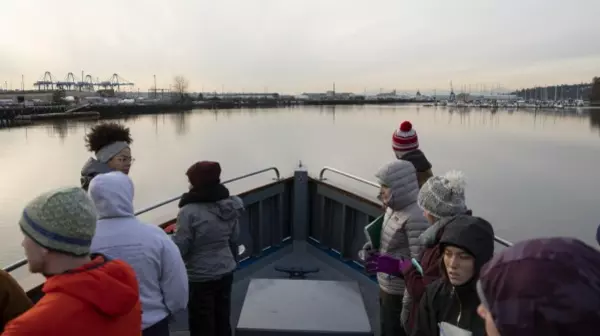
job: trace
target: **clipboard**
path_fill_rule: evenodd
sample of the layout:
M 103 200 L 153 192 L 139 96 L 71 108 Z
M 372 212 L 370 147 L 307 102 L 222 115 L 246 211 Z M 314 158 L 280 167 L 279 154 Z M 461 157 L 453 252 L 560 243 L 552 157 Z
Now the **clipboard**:
M 379 250 L 381 241 L 381 233 L 384 220 L 384 213 L 378 217 L 373 221 L 364 227 L 364 232 L 368 242 L 370 243 L 374 250 Z

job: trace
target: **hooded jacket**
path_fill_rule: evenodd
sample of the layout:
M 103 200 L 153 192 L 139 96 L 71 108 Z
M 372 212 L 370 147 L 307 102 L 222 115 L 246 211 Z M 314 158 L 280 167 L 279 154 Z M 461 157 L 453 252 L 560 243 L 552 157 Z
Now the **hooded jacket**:
M 496 255 L 482 270 L 478 290 L 483 305 L 490 311 L 498 330 L 502 336 L 540 336 L 565 335 L 572 336 L 597 335 L 600 318 L 600 252 L 578 240 L 566 238 L 546 238 L 520 242 Z
M 417 197 L 419 189 L 414 167 L 409 161 L 397 160 L 384 166 L 376 175 L 381 184 L 389 188 L 391 192 L 391 197 L 387 202 L 388 206 L 384 218 L 379 253 L 388 254 L 397 258 L 418 258 L 423 246 L 419 239 L 420 235 L 428 228 L 429 224 L 417 204 Z M 402 278 L 378 272 L 377 277 L 380 288 L 386 293 L 396 295 L 403 295 L 405 290 L 405 284 Z
M 140 222 L 134 215 L 133 204 L 134 188 L 131 179 L 126 175 L 120 172 L 112 172 L 95 177 L 90 184 L 89 193 L 96 207 L 99 217 L 91 248 L 93 252 L 102 253 L 110 257 L 124 260 L 132 266 L 137 275 L 143 312 L 142 323 L 142 328 L 145 329 L 173 314 L 186 308 L 188 300 L 188 281 L 186 271 L 178 249 L 165 232 L 158 227 Z
M 442 256 L 442 252 L 439 243 L 446 225 L 451 222 L 456 221 L 466 220 L 472 215 L 472 211 L 468 210 L 466 214 L 440 219 L 423 232 L 419 238 L 424 247 L 419 259 L 423 271 L 423 275 L 413 266 L 408 267 L 403 271 L 407 292 L 404 299 L 402 317 L 402 321 L 406 329 L 410 330 L 414 323 L 416 313 L 419 307 L 420 301 L 424 293 L 427 286 L 437 280 L 441 277 L 440 264 Z
M 490 223 L 481 218 L 462 215 L 446 224 L 439 243 L 442 248 L 449 245 L 463 249 L 474 257 L 474 274 L 468 282 L 460 286 L 453 286 L 448 279 L 446 270 L 442 259 L 440 263 L 442 277 L 434 282 L 427 286 L 426 290 L 421 300 L 416 318 L 416 322 L 412 330 L 412 336 L 436 336 L 440 334 L 438 323 L 446 322 L 472 332 L 473 336 L 485 336 L 484 321 L 477 315 L 477 308 L 480 304 L 476 289 L 476 283 L 481 266 L 492 258 L 494 249 L 494 232 Z
M 123 261 L 110 260 L 101 255 L 94 255 L 91 262 L 79 268 L 60 274 L 48 277 L 43 287 L 44 296 L 29 310 L 7 324 L 1 336 L 28 336 L 33 335 L 56 336 L 107 336 L 122 336 L 141 335 L 141 312 L 137 282 L 133 269 Z
M 94 158 L 89 158 L 86 162 L 82 168 L 81 173 L 80 183 L 82 188 L 87 191 L 90 183 L 93 178 L 97 175 L 107 173 L 113 170 L 105 163 L 103 163 Z
M 201 190 L 192 190 L 182 196 L 173 240 L 179 249 L 187 268 L 189 282 L 201 282 L 217 280 L 230 273 L 237 267 L 236 256 L 233 246 L 237 247 L 240 232 L 239 219 L 244 206 L 242 201 L 238 196 L 229 197 L 229 191 L 221 183 L 211 186 L 207 186 Z
M 399 159 L 411 162 L 416 170 L 416 175 L 418 180 L 419 188 L 423 186 L 427 180 L 433 176 L 432 169 L 431 171 L 432 166 L 422 151 L 417 149 L 404 153 Z

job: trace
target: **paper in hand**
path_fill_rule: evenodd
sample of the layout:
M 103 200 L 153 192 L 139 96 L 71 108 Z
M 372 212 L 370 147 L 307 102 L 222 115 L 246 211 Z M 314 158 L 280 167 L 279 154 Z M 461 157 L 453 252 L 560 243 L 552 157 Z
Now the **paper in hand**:
M 446 322 L 442 322 L 438 323 L 440 331 L 440 336 L 472 336 L 472 332 L 469 331 L 458 327 L 453 325 Z

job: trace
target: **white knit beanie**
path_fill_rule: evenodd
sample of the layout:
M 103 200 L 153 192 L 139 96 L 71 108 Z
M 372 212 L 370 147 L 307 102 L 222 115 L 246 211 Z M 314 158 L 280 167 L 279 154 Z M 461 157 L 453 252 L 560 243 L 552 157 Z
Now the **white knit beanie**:
M 433 176 L 423 185 L 419 192 L 417 200 L 419 207 L 426 211 L 430 214 L 438 218 L 443 218 L 465 213 L 468 210 L 465 202 L 465 188 L 466 182 L 463 174 L 458 171 L 451 171 L 442 176 Z

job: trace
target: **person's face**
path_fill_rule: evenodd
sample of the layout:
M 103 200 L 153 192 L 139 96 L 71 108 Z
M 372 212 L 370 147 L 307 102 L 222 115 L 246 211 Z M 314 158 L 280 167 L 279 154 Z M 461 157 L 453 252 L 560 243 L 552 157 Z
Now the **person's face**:
M 391 198 L 391 189 L 388 187 L 382 185 L 380 188 L 380 190 L 379 194 L 377 198 L 381 201 L 384 207 L 388 207 L 388 203 Z
M 125 174 L 129 173 L 131 165 L 134 161 L 131 155 L 131 149 L 128 147 L 121 151 L 110 160 L 109 160 L 107 164 L 111 169 L 119 171 Z
M 28 266 L 31 273 L 43 273 L 45 269 L 48 254 L 48 250 L 40 246 L 34 241 L 25 234 L 22 243 L 22 247 L 24 248 L 27 261 L 28 261 Z
M 481 303 L 477 308 L 477 312 L 480 317 L 485 321 L 485 325 L 486 333 L 489 336 L 501 336 L 496 326 L 491 313 Z
M 446 246 L 444 249 L 443 260 L 446 270 L 448 278 L 453 286 L 459 286 L 468 282 L 474 276 L 474 257 L 465 251 L 457 247 L 451 246 Z

